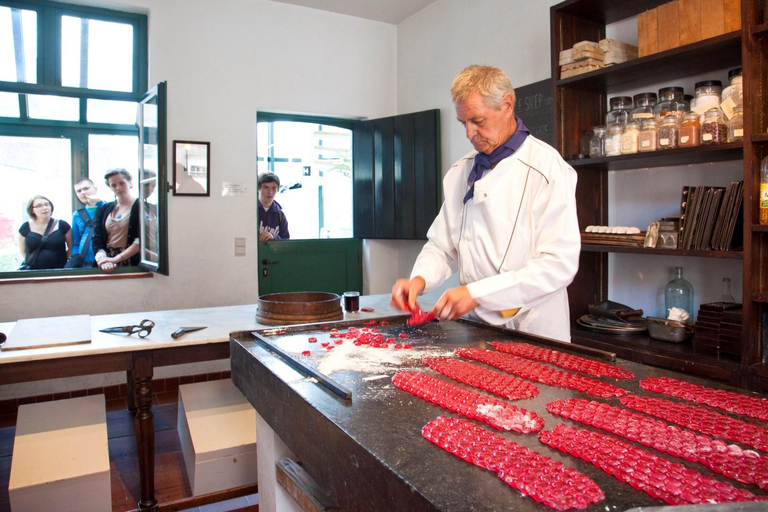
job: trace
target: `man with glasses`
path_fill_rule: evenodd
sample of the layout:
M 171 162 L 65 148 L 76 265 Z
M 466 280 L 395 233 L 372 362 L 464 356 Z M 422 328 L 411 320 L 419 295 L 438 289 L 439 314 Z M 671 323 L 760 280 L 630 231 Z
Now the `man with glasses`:
M 95 266 L 95 259 L 92 247 L 92 237 L 87 236 L 92 232 L 93 219 L 96 211 L 104 202 L 98 198 L 97 188 L 93 182 L 87 178 L 80 178 L 73 187 L 77 197 L 85 206 L 79 209 L 74 212 L 72 225 L 73 241 L 72 256 L 82 253 L 84 258 L 83 267 L 91 267 Z

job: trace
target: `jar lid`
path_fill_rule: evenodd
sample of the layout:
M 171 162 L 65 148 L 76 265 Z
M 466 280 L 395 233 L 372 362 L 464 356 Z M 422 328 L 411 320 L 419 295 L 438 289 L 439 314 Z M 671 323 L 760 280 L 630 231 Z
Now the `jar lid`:
M 670 122 L 675 122 L 675 124 L 678 120 L 678 116 L 674 114 L 668 114 L 663 118 L 663 122 L 665 123 Z
M 639 100 L 648 99 L 655 101 L 657 97 L 656 93 L 652 92 L 647 92 L 643 93 L 637 94 L 633 96 L 635 103 Z
M 598 125 L 600 126 L 596 126 L 593 128 L 593 132 L 597 134 L 599 133 L 603 133 L 604 134 L 606 130 L 606 127 L 602 125 Z
M 629 104 L 630 107 L 633 99 L 628 96 L 619 96 L 610 98 L 609 103 L 612 109 L 622 104 Z
M 660 96 L 672 93 L 677 94 L 681 94 L 681 96 L 684 92 L 684 91 L 683 87 L 674 86 L 670 87 L 667 87 L 659 89 L 659 96 Z
M 695 83 L 695 88 L 697 89 L 703 87 L 712 87 L 710 86 L 722 87 L 722 82 L 719 80 L 706 80 L 708 81 L 703 81 Z
M 658 126 L 659 122 L 656 118 L 647 118 L 642 123 L 643 128 L 647 127 Z
M 699 120 L 701 115 L 695 112 L 688 112 L 684 115 L 683 119 L 686 120 Z
M 639 129 L 640 125 L 640 123 L 636 121 L 629 121 L 625 126 L 625 131 L 629 129 Z
M 610 125 L 609 124 L 608 131 L 611 132 L 622 132 L 624 127 L 624 125 L 619 123 L 614 123 Z
M 743 68 L 739 67 L 733 69 L 728 72 L 728 76 L 729 80 L 735 76 L 739 76 L 742 75 L 742 69 Z

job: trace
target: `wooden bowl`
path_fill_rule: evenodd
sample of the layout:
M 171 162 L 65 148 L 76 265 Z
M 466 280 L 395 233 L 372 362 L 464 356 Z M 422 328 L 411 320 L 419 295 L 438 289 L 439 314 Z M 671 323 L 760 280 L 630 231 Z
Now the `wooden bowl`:
M 263 295 L 258 298 L 258 307 L 256 315 L 256 322 L 267 325 L 282 325 L 312 323 L 339 320 L 343 319 L 343 312 L 341 307 L 340 296 L 334 293 L 326 292 L 285 292 Z

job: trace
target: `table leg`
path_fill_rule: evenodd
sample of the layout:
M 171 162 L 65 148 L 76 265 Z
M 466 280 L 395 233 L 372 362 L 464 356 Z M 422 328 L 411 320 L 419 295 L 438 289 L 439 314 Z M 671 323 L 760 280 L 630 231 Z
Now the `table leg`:
M 126 382 L 127 386 L 126 401 L 126 406 L 127 410 L 134 414 L 136 413 L 135 396 L 135 382 L 133 374 L 133 371 L 129 370 L 126 373 Z
M 134 398 L 136 407 L 135 426 L 137 443 L 141 494 L 141 499 L 138 504 L 139 510 L 156 510 L 157 502 L 154 496 L 154 426 L 152 408 L 152 395 L 151 382 L 153 374 L 153 368 L 152 353 L 135 353 L 133 364 L 133 373 L 135 389 Z

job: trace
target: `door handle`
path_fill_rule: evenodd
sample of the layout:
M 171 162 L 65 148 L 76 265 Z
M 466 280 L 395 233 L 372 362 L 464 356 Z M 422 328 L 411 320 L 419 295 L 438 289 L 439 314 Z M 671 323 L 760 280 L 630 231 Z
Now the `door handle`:
M 262 259 L 261 262 L 264 265 L 269 265 L 278 264 L 279 262 L 279 260 L 271 260 L 264 258 L 266 259 Z

